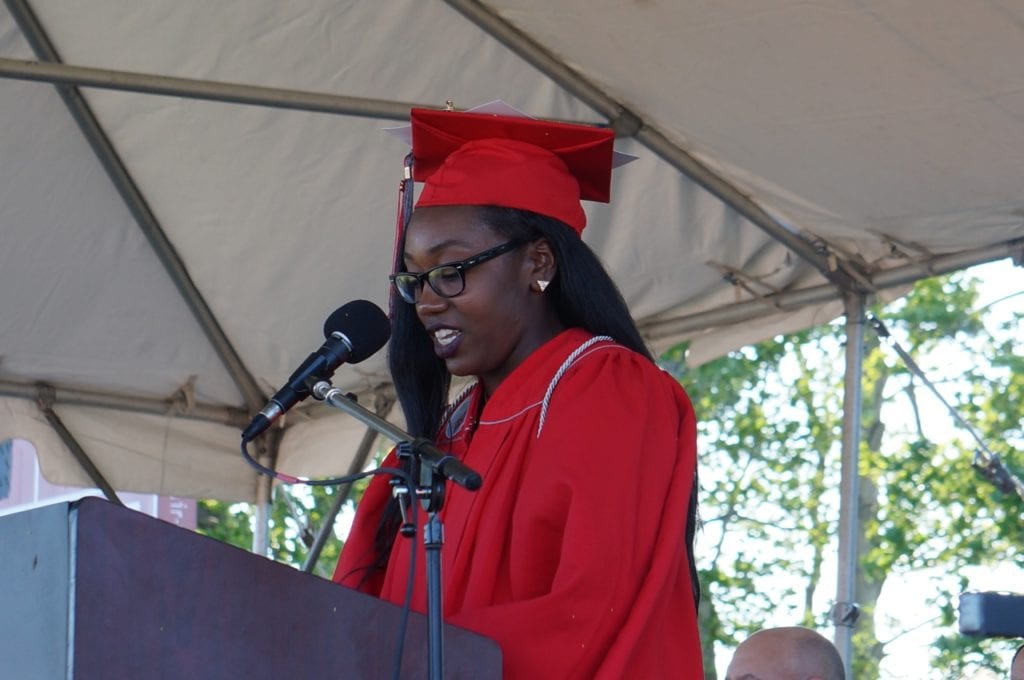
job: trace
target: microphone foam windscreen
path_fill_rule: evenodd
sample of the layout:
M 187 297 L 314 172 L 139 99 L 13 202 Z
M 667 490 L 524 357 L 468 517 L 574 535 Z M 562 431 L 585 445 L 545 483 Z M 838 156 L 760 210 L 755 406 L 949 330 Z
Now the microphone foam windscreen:
M 347 303 L 333 312 L 326 320 L 324 326 L 324 335 L 328 338 L 337 333 L 342 333 L 353 348 L 348 363 L 358 363 L 368 358 L 382 348 L 390 336 L 390 323 L 386 314 L 375 304 L 366 300 L 356 300 Z

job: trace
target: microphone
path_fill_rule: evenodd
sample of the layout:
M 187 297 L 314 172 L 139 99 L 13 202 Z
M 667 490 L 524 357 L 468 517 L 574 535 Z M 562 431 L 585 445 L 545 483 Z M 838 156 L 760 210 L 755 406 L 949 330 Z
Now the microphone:
M 309 355 L 283 386 L 254 418 L 242 433 L 243 442 L 250 441 L 263 432 L 286 411 L 309 396 L 311 386 L 317 382 L 331 377 L 336 369 L 343 363 L 358 363 L 368 358 L 382 348 L 390 337 L 390 323 L 385 313 L 373 303 L 365 300 L 355 300 L 344 305 L 333 312 L 324 323 L 325 342 L 318 350 Z

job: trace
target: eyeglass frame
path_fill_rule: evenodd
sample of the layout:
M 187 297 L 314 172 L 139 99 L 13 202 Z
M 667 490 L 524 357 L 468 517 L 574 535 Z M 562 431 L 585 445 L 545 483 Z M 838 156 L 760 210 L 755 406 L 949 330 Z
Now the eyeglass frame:
M 462 294 L 466 289 L 465 272 L 471 268 L 514 250 L 528 242 L 520 239 L 505 242 L 465 259 L 440 264 L 421 273 L 416 273 L 405 271 L 389 275 L 389 280 L 401 299 L 408 304 L 416 304 L 422 294 L 425 282 L 439 297 L 450 299 Z M 439 291 L 431 281 L 430 275 L 435 272 L 447 268 L 453 268 L 458 273 L 461 284 L 460 290 L 456 293 L 449 295 Z M 415 299 L 409 301 L 396 281 L 399 277 L 415 278 L 417 285 Z

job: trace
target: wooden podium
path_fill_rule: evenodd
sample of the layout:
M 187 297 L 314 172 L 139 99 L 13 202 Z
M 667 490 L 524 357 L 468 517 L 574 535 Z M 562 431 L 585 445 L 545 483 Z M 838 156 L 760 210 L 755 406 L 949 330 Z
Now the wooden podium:
M 393 677 L 401 608 L 95 497 L 73 503 L 53 505 L 0 518 L 0 677 L 23 680 L 100 680 L 137 678 L 212 679 L 376 679 Z M 501 678 L 501 653 L 495 642 L 468 631 L 445 625 L 445 679 Z M 427 679 L 427 629 L 425 616 L 410 613 L 402 663 L 402 678 Z

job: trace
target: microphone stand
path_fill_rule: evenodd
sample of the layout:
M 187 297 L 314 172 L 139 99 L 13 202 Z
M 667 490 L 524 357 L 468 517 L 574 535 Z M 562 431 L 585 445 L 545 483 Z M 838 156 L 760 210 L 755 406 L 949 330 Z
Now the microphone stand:
M 441 571 L 441 549 L 443 545 L 443 526 L 438 514 L 443 505 L 446 480 L 450 480 L 471 491 L 477 490 L 483 484 L 480 475 L 452 456 L 441 452 L 429 440 L 414 437 L 358 404 L 355 399 L 324 379 L 312 386 L 311 393 L 315 398 L 344 411 L 398 444 L 398 454 L 400 458 L 411 456 L 414 467 L 419 469 L 417 489 L 408 489 L 400 482 L 394 485 L 401 504 L 402 495 L 414 502 L 413 493 L 429 516 L 422 530 L 426 556 L 429 680 L 443 680 L 443 629 Z
M 397 457 L 409 461 L 418 483 L 415 494 L 428 518 L 423 527 L 423 540 L 426 558 L 426 571 L 428 638 L 429 651 L 428 656 L 429 671 L 428 676 L 431 680 L 443 678 L 443 632 L 441 569 L 441 550 L 444 541 L 443 526 L 438 514 L 443 505 L 445 494 L 445 479 L 430 466 L 420 462 L 410 444 L 403 442 L 397 446 Z M 393 480 L 392 485 L 400 499 L 406 498 L 411 502 L 415 502 L 402 480 Z M 407 521 L 403 504 L 401 506 L 403 521 Z

